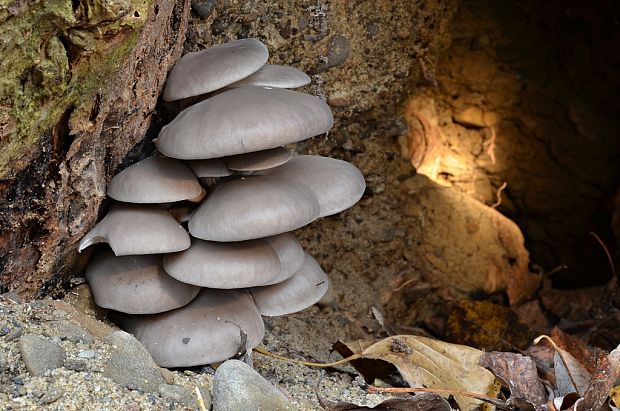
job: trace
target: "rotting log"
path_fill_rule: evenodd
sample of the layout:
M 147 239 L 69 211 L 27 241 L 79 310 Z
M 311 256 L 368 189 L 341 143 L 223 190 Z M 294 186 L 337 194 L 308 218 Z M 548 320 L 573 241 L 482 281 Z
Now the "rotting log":
M 77 252 L 77 242 L 96 222 L 109 179 L 129 159 L 132 150 L 150 139 L 149 129 L 154 128 L 156 103 L 168 71 L 181 54 L 190 11 L 190 0 L 92 0 L 14 1 L 0 0 L 0 180 L 0 291 L 14 290 L 26 297 L 35 297 L 52 292 L 80 270 L 81 260 Z

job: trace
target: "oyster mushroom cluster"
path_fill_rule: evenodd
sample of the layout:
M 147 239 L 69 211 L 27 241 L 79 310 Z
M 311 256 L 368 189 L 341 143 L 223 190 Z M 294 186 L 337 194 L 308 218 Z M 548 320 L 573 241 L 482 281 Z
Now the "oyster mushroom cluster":
M 316 261 L 305 252 L 291 232 L 319 218 L 340 212 L 356 203 L 361 197 L 365 188 L 364 178 L 357 168 L 344 161 L 320 156 L 298 155 L 283 146 L 328 132 L 333 123 L 332 113 L 326 103 L 317 97 L 291 90 L 309 83 L 311 78 L 295 68 L 268 64 L 268 49 L 257 39 L 243 39 L 184 55 L 171 71 L 163 95 L 164 100 L 173 102 L 184 109 L 160 132 L 156 142 L 158 153 L 123 170 L 110 181 L 107 194 L 115 201 L 108 213 L 79 243 L 80 251 L 94 243 L 108 242 L 109 249 L 96 255 L 87 267 L 86 277 L 98 305 L 119 312 L 120 324 L 142 342 L 159 365 L 167 367 L 184 367 L 224 361 L 258 345 L 264 336 L 263 316 L 278 316 L 300 311 L 317 302 L 328 289 L 328 278 Z

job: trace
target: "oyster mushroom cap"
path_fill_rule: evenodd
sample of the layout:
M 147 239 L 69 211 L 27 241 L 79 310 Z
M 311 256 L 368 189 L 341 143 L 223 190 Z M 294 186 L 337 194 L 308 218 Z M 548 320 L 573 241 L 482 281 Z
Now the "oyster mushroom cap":
M 223 177 L 230 176 L 232 173 L 221 158 L 213 158 L 212 159 L 196 160 L 187 161 L 186 163 L 191 169 L 197 177 L 201 178 L 216 177 Z
M 224 160 L 230 170 L 248 172 L 266 170 L 284 164 L 293 158 L 293 152 L 284 147 L 276 147 L 276 148 L 241 154 L 228 157 L 225 157 Z
M 163 367 L 187 367 L 224 361 L 257 346 L 264 336 L 264 323 L 252 299 L 245 290 L 218 290 L 205 288 L 188 305 L 165 313 L 138 316 L 120 315 L 120 322 L 123 328 L 134 335 L 147 349 L 157 364 Z M 242 346 L 242 334 L 247 335 L 246 346 Z
M 171 310 L 186 305 L 199 293 L 200 287 L 183 283 L 169 276 L 164 270 L 161 263 L 161 255 L 137 255 L 117 257 L 109 249 L 94 257 L 87 267 L 85 277 L 90 286 L 96 304 L 101 307 L 131 314 L 152 314 Z
M 256 86 L 280 88 L 296 88 L 301 87 L 310 83 L 311 79 L 307 74 L 300 70 L 290 66 L 266 64 L 249 76 L 228 86 L 229 88 L 247 86 Z
M 224 243 L 192 239 L 192 245 L 188 249 L 178 253 L 163 255 L 163 265 L 166 272 L 179 281 L 204 287 L 225 289 L 245 288 L 267 283 L 281 272 L 281 264 L 277 254 L 267 241 L 260 239 L 229 243 Z
M 288 162 L 280 166 L 260 172 L 260 174 L 271 176 L 303 186 L 315 194 L 320 206 L 320 217 L 336 214 L 354 205 L 362 196 L 366 187 L 364 178 L 360 171 L 353 165 L 345 161 L 327 157 L 308 155 L 301 155 L 293 158 Z
M 264 316 L 277 316 L 289 314 L 300 311 L 309 307 L 319 301 L 327 291 L 329 281 L 327 276 L 316 261 L 310 255 L 306 254 L 302 267 L 290 278 L 280 283 L 261 287 L 250 288 L 250 292 L 259 311 Z
M 189 221 L 189 231 L 195 237 L 206 240 L 224 242 L 249 240 L 284 233 L 301 227 L 315 220 L 319 212 L 319 205 L 313 193 L 303 187 L 268 176 L 250 176 L 240 179 L 227 181 L 216 187 L 209 196 L 193 214 Z
M 107 192 L 109 196 L 118 201 L 134 203 L 159 203 L 180 201 L 198 197 L 202 194 L 203 189 L 192 171 L 180 161 L 174 159 L 156 156 L 151 156 L 126 168 L 111 179 Z
M 329 106 L 318 97 L 290 90 L 258 87 L 240 87 L 223 92 L 183 110 L 175 119 L 161 130 L 157 142 L 157 149 L 166 156 L 186 160 L 215 158 L 263 150 L 303 140 L 326 132 L 333 126 L 333 117 Z
M 217 90 L 245 78 L 258 70 L 267 62 L 269 55 L 266 45 L 255 39 L 240 39 L 217 45 L 201 51 L 186 53 L 173 67 L 167 79 L 163 94 L 163 101 L 172 101 L 207 93 Z
M 115 204 L 101 221 L 83 237 L 78 246 L 79 253 L 92 244 L 103 242 L 107 242 L 116 256 L 167 253 L 181 251 L 190 247 L 190 238 L 188 234 L 179 224 L 170 213 L 154 205 Z
M 305 254 L 303 249 L 300 244 L 292 233 L 284 233 L 279 235 L 265 238 L 265 239 L 275 251 L 281 263 L 281 269 L 277 276 L 276 276 L 269 281 L 259 285 L 267 285 L 279 283 L 293 276 L 302 266 L 305 258 Z

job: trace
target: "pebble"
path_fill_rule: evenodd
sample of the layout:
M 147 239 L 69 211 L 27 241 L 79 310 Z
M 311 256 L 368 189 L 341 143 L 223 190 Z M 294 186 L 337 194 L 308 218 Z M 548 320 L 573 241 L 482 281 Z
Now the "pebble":
M 343 63 L 347 60 L 350 54 L 350 41 L 346 36 L 338 35 L 331 39 L 328 53 L 324 61 L 319 64 L 314 70 L 314 74 L 318 74 Z
M 31 334 L 26 334 L 20 337 L 18 345 L 20 352 L 27 369 L 32 376 L 41 376 L 48 370 L 59 368 L 63 366 L 66 356 L 64 349 L 57 344 L 50 341 L 37 335 Z
M 55 318 L 60 319 L 67 319 L 68 315 L 69 314 L 65 311 L 61 309 L 56 309 L 52 312 L 52 316 Z
M 163 397 L 181 404 L 191 407 L 197 407 L 198 405 L 197 397 L 187 388 L 176 385 L 171 385 L 163 384 L 159 386 L 158 393 Z M 211 397 L 209 392 L 205 389 L 201 390 L 201 395 L 207 409 L 211 409 Z
M 64 393 L 62 389 L 54 388 L 53 388 L 49 390 L 41 397 L 40 402 L 41 404 L 46 405 L 50 404 L 58 400 L 62 397 Z
M 96 354 L 97 353 L 93 350 L 92 349 L 88 350 L 82 351 L 77 354 L 79 358 L 87 359 L 91 359 L 95 358 Z
M 86 344 L 92 344 L 94 340 L 90 333 L 78 325 L 71 322 L 61 321 L 54 321 L 50 323 L 50 335 L 63 337 L 70 341 L 75 343 L 80 342 Z
M 218 35 L 224 32 L 228 26 L 228 22 L 224 19 L 216 19 L 211 25 L 211 30 L 212 34 L 217 35 Z
M 104 366 L 103 375 L 110 378 L 118 384 L 122 386 L 132 385 L 148 392 L 157 392 L 160 385 L 164 383 L 159 367 L 154 361 L 142 344 L 134 336 L 122 331 L 116 331 L 104 341 L 111 346 L 110 355 Z
M 203 19 L 207 19 L 212 13 L 217 2 L 216 0 L 191 0 L 191 7 L 194 12 Z
M 269 410 L 275 411 L 284 410 L 294 410 L 295 408 L 285 395 L 244 362 L 237 360 L 228 360 L 220 365 L 216 371 L 213 383 L 213 411 L 231 411 L 244 410 L 248 411 Z
M 65 365 L 66 369 L 80 372 L 85 370 L 87 365 L 86 361 L 85 361 L 78 359 L 71 358 L 66 360 Z
M 21 337 L 23 333 L 23 329 L 21 326 L 17 326 L 11 330 L 5 337 L 5 341 L 10 342 L 15 340 Z
M 14 291 L 9 291 L 9 292 L 2 294 L 0 294 L 0 298 L 1 297 L 5 299 L 10 300 L 14 302 L 19 303 L 21 302 L 21 299 L 18 293 Z
M 165 368 L 160 368 L 160 373 L 162 377 L 166 384 L 174 384 L 175 380 L 174 378 L 174 374 L 169 370 Z

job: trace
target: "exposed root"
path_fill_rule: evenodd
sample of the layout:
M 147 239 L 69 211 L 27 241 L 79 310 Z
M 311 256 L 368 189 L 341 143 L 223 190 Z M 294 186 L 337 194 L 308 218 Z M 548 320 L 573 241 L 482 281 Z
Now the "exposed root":
M 502 201 L 501 198 L 501 194 L 503 191 L 507 186 L 507 182 L 505 180 L 500 187 L 498 189 L 496 195 L 497 199 L 495 203 L 490 207 L 494 209 L 495 209 L 500 206 Z

